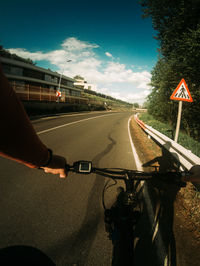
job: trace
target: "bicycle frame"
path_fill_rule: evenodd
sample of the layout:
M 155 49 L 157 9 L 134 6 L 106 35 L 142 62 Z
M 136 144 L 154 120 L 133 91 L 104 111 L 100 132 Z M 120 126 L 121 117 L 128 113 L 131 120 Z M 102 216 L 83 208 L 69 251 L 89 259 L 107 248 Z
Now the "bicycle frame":
M 143 181 L 151 181 L 151 185 L 162 190 L 172 185 L 175 190 L 185 186 L 185 182 L 181 181 L 181 177 L 187 175 L 189 172 L 173 172 L 175 171 L 163 172 L 156 171 L 150 172 L 144 172 L 119 168 L 98 168 L 92 167 L 92 162 L 86 161 L 77 161 L 71 166 L 66 164 L 66 170 L 82 174 L 88 174 L 95 173 L 99 175 L 113 179 L 116 183 L 116 180 L 123 180 L 125 184 L 125 189 L 121 189 L 116 201 L 110 209 L 106 209 L 103 200 L 102 202 L 105 210 L 104 215 L 105 226 L 113 245 L 113 253 L 112 266 L 126 266 L 135 265 L 134 250 L 137 250 L 138 245 L 133 245 L 137 236 L 136 233 L 136 226 L 142 213 L 140 205 L 140 200 L 138 196 L 139 192 L 137 190 L 137 184 Z M 106 188 L 108 188 L 107 183 L 106 184 L 103 191 L 103 196 Z M 138 211 L 138 206 L 140 207 Z
M 105 229 L 109 233 L 109 237 L 112 241 L 113 247 L 113 251 L 112 266 L 122 266 L 134 265 L 134 240 L 135 236 L 134 235 L 135 227 L 140 217 L 140 211 L 134 209 L 138 206 L 139 202 L 137 195 L 136 188 L 134 181 L 126 178 L 125 183 L 125 191 L 123 187 L 117 197 L 116 203 L 109 209 L 106 209 L 104 213 Z

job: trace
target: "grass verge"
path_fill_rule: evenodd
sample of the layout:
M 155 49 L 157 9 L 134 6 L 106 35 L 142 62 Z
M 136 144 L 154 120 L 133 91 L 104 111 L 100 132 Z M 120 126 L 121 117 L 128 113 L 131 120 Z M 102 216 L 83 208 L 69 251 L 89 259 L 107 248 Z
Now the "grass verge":
M 162 133 L 168 137 L 173 139 L 172 130 L 171 126 L 169 124 L 163 123 L 159 121 L 154 119 L 153 116 L 152 116 L 147 113 L 141 113 L 139 117 L 143 122 L 157 130 Z M 200 143 L 182 132 L 179 133 L 178 143 L 199 157 L 200 157 Z

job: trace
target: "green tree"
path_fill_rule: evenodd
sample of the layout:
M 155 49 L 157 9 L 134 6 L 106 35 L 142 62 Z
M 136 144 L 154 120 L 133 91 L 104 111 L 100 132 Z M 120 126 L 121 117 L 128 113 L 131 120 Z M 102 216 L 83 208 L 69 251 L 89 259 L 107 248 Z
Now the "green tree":
M 74 76 L 74 79 L 77 80 L 84 80 L 84 78 L 82 76 L 78 75 Z
M 29 58 L 26 59 L 19 56 L 15 54 L 11 54 L 8 50 L 4 49 L 2 45 L 0 45 L 0 56 L 13 59 L 19 61 L 33 65 L 36 65 L 36 63 L 35 63 Z
M 133 107 L 135 108 L 139 108 L 139 104 L 137 103 L 133 103 Z
M 197 114 L 200 112 L 199 98 L 200 94 L 200 76 L 199 78 L 200 62 L 200 7 L 199 0 L 193 0 L 189 1 L 183 0 L 142 0 L 140 2 L 143 8 L 144 13 L 144 17 L 148 16 L 152 16 L 152 23 L 154 28 L 157 32 L 156 38 L 160 46 L 160 56 L 157 63 L 152 72 L 152 80 L 151 78 L 152 91 L 148 98 L 148 111 L 157 118 L 164 121 L 169 120 L 173 125 L 176 115 L 177 103 L 169 100 L 171 94 L 183 77 L 185 79 L 194 100 L 194 103 L 184 103 L 183 108 L 182 125 L 186 130 L 188 134 L 198 139 L 200 138 L 200 127 Z

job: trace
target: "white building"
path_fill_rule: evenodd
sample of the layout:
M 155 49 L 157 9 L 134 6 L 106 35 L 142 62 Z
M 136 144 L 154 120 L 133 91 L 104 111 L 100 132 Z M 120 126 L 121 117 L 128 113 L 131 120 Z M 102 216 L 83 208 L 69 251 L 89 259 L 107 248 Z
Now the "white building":
M 83 79 L 77 79 L 75 78 L 74 86 L 75 86 L 81 89 L 93 90 L 96 91 L 96 86 L 97 88 L 96 84 L 92 84 L 86 83 L 88 82 Z

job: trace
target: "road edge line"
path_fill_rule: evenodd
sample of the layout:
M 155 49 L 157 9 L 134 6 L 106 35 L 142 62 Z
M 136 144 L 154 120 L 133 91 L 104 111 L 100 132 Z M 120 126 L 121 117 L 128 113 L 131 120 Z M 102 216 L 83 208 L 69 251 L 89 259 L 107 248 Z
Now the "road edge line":
M 138 155 L 134 144 L 132 138 L 130 130 L 130 123 L 133 116 L 133 115 L 129 118 L 128 123 L 128 133 L 131 146 L 132 150 L 133 156 L 135 160 L 137 170 L 141 171 L 143 170 L 141 161 L 140 160 Z

